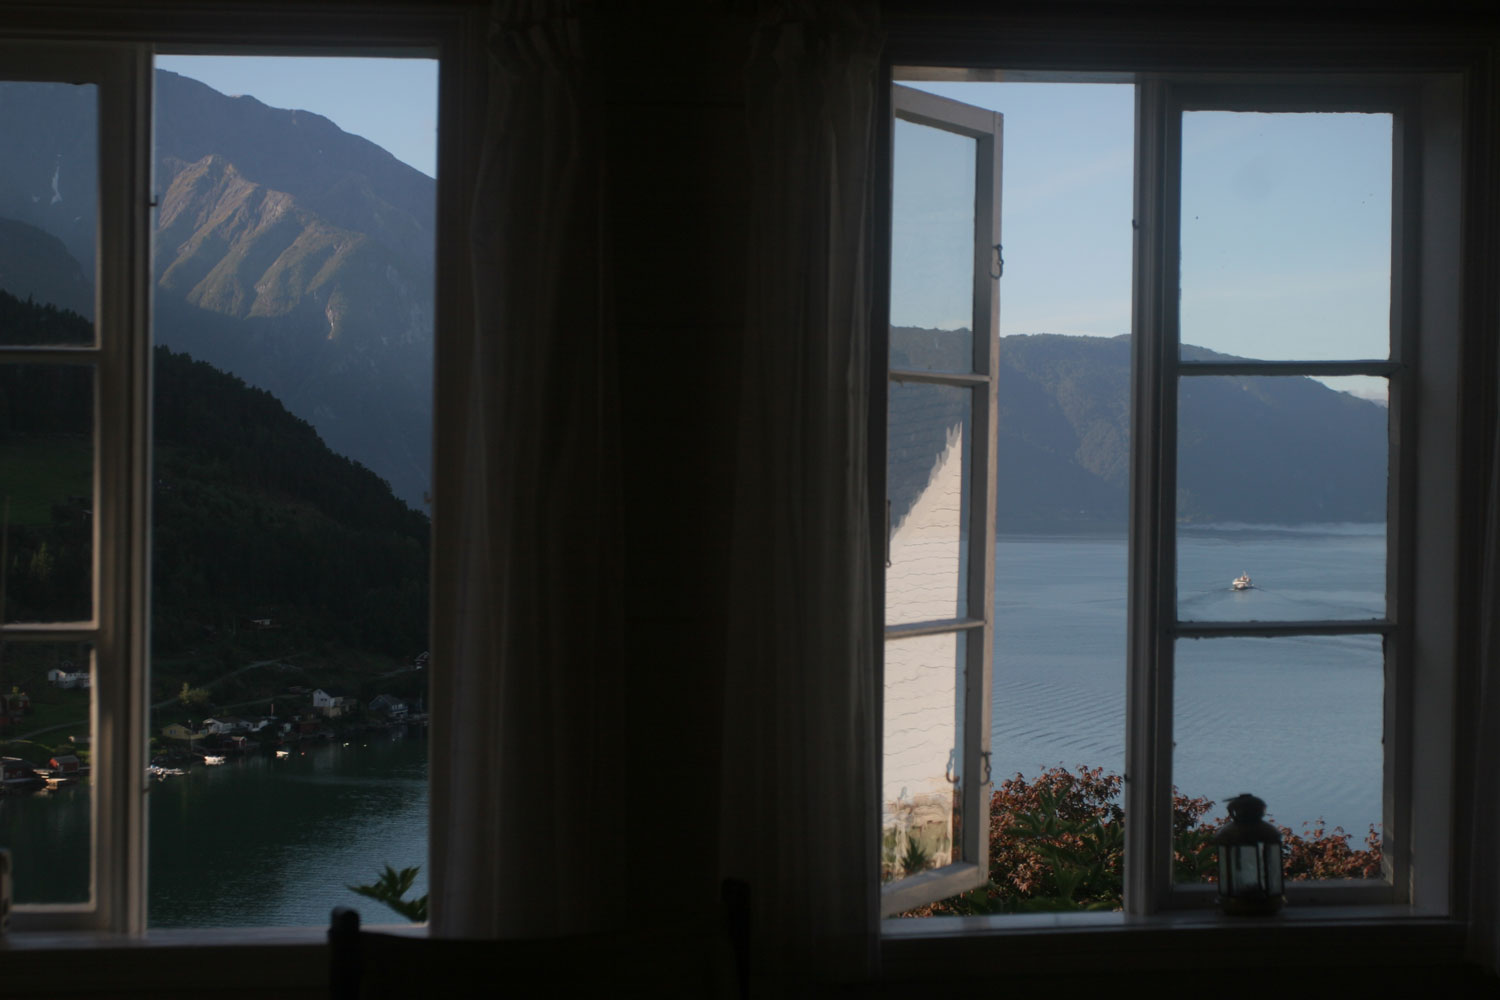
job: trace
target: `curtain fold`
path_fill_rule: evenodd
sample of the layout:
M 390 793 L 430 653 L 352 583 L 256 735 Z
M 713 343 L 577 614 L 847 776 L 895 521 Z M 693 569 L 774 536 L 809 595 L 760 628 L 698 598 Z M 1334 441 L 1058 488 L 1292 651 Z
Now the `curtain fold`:
M 874 974 L 877 956 L 878 700 L 868 493 L 869 340 L 874 147 L 881 45 L 874 4 L 844 2 L 765 4 L 752 42 L 746 85 L 751 178 L 745 351 L 741 371 L 741 429 L 738 447 L 721 820 L 721 874 L 749 881 L 753 908 L 751 952 L 756 978 L 771 989 L 800 981 L 863 979 Z
M 491 85 L 473 215 L 474 333 L 465 376 L 462 486 L 444 508 L 461 541 L 449 619 L 434 624 L 454 641 L 450 696 L 434 706 L 432 771 L 436 816 L 431 847 L 434 933 L 445 936 L 536 937 L 590 932 L 619 921 L 623 907 L 600 874 L 620 870 L 623 852 L 599 819 L 623 814 L 623 784 L 609 767 L 622 742 L 624 673 L 620 600 L 623 589 L 616 342 L 605 278 L 603 149 L 597 61 L 587 4 L 520 0 L 495 4 L 489 50 Z
M 1480 623 L 1475 704 L 1471 708 L 1475 721 L 1473 755 L 1468 764 L 1474 774 L 1467 859 L 1468 913 L 1467 957 L 1500 975 L 1500 835 L 1500 770 L 1495 765 L 1500 759 L 1500 501 L 1500 428 L 1492 428 L 1488 491 L 1484 529 L 1479 605 L 1476 617 Z

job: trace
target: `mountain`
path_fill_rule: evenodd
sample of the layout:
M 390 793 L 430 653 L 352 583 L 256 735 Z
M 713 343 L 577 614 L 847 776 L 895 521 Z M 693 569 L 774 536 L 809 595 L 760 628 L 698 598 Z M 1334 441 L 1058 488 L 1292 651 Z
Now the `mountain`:
M 245 618 L 274 619 L 289 645 L 336 643 L 392 659 L 408 658 L 426 649 L 428 519 L 396 498 L 379 476 L 329 449 L 309 424 L 289 413 L 272 395 L 186 355 L 158 346 L 154 359 L 155 403 L 153 518 L 153 648 L 166 656 L 204 643 L 205 635 L 223 633 Z M 0 491 L 11 500 L 5 587 L 12 616 L 36 620 L 87 617 L 92 513 L 91 382 L 84 366 L 11 366 L 0 367 Z M 75 343 L 90 331 L 83 317 L 0 293 L 0 322 L 28 344 Z
M 1205 376 L 1184 378 L 1179 400 L 1178 517 L 1184 522 L 1300 523 L 1383 520 L 1386 500 L 1387 409 L 1304 377 Z M 998 521 L 1002 530 L 1051 530 L 1124 525 L 1128 511 L 1130 386 L 1130 338 L 1100 338 L 1040 334 L 1002 337 L 998 378 Z M 910 508 L 953 429 L 966 423 L 961 392 L 950 390 L 947 403 L 936 403 L 930 386 L 924 394 L 905 387 L 892 392 L 889 487 L 895 521 Z M 897 327 L 891 331 L 892 367 L 963 371 L 964 333 Z M 1187 347 L 1187 358 L 1227 358 L 1206 349 Z M 927 406 L 906 398 L 924 396 Z
M 156 342 L 190 353 L 267 390 L 314 426 L 329 446 L 378 472 L 408 504 L 419 506 L 428 487 L 430 463 L 435 182 L 373 144 L 310 112 L 270 108 L 250 96 L 229 97 L 173 72 L 156 72 L 155 183 L 158 205 L 153 255 Z M 9 83 L 0 104 L 0 131 L 17 139 L 0 146 L 0 244 L 0 289 L 91 314 L 92 288 L 78 295 L 73 276 L 93 274 L 96 169 L 90 88 L 63 84 Z M 10 261 L 33 261 L 26 271 Z

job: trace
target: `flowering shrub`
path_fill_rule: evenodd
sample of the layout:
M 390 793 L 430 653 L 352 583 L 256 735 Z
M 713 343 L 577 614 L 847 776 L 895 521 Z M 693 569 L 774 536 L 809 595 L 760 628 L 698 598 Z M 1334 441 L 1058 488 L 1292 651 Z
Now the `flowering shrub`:
M 1119 802 L 1123 779 L 1100 768 L 1079 767 L 1075 773 L 1057 766 L 1028 781 L 1019 775 L 1003 782 L 993 794 L 990 806 L 989 883 L 962 895 L 909 911 L 906 916 L 951 915 L 1035 911 L 1118 909 L 1123 901 L 1124 813 Z M 1287 879 L 1374 878 L 1381 874 L 1381 849 L 1378 831 L 1371 826 L 1364 850 L 1355 850 L 1340 827 L 1327 832 L 1321 820 L 1300 835 L 1282 826 Z M 1213 838 L 1226 819 L 1203 820 L 1215 806 L 1211 799 L 1185 797 L 1173 789 L 1173 868 L 1176 881 L 1212 882 L 1217 878 Z

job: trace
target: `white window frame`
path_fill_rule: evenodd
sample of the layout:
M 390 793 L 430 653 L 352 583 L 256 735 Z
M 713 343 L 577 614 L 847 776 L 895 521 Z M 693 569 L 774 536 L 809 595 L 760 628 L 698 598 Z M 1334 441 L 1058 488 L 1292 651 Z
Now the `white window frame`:
M 9 642 L 75 642 L 93 645 L 90 724 L 92 742 L 90 902 L 75 904 L 38 904 L 15 907 L 12 923 L 17 929 L 142 929 L 144 922 L 146 740 L 140 720 L 146 717 L 147 572 L 149 568 L 149 336 L 146 304 L 149 293 L 149 73 L 150 53 L 135 45 L 15 45 L 0 42 L 0 79 L 93 84 L 97 88 L 98 164 L 94 344 L 73 346 L 0 348 L 0 363 L 82 365 L 95 371 L 93 449 L 92 618 L 76 622 L 0 624 L 0 634 Z
M 1462 317 L 1463 72 L 1325 72 L 1155 73 L 1096 67 L 1057 71 L 1037 64 L 1048 57 L 1045 46 L 1017 58 L 1021 71 L 947 68 L 913 58 L 891 73 L 894 79 L 1128 81 L 1137 84 L 1133 410 L 1127 690 L 1125 914 L 1053 918 L 996 917 L 884 922 L 885 937 L 909 942 L 958 928 L 1035 930 L 1039 920 L 1055 927 L 1095 926 L 1177 910 L 1212 908 L 1217 893 L 1212 885 L 1173 885 L 1171 864 L 1172 644 L 1178 635 L 1380 634 L 1386 637 L 1383 810 L 1385 880 L 1287 883 L 1289 907 L 1380 904 L 1387 915 L 1447 915 L 1454 911 L 1456 785 L 1457 633 L 1460 430 L 1458 403 Z M 1176 620 L 1175 553 L 1175 402 L 1179 372 L 1176 320 L 1181 109 L 1200 106 L 1209 97 L 1262 110 L 1351 110 L 1378 107 L 1397 116 L 1393 186 L 1392 352 L 1389 360 L 1239 365 L 1220 374 L 1379 374 L 1391 376 L 1387 617 L 1377 622 L 1180 625 Z M 1003 41 L 975 60 L 980 66 L 1005 58 Z M 943 40 L 950 67 L 966 46 Z M 1138 65 L 1152 65 L 1153 56 L 1136 54 Z
M 0 625 L 7 641 L 89 642 L 94 645 L 91 900 L 83 904 L 26 904 L 12 909 L 12 933 L 82 931 L 142 936 L 147 931 L 147 749 L 149 740 L 151 259 L 153 69 L 156 53 L 415 57 L 439 61 L 439 159 L 434 336 L 434 427 L 458 425 L 443 409 L 461 369 L 451 359 L 461 355 L 470 297 L 464 242 L 472 180 L 440 165 L 471 162 L 475 99 L 459 81 L 474 78 L 487 11 L 477 5 L 454 2 L 385 9 L 350 8 L 336 3 L 267 3 L 251 15 L 211 3 L 145 12 L 79 11 L 71 17 L 33 7 L 0 22 L 0 80 L 91 82 L 98 86 L 99 180 L 96 346 L 0 349 L 0 362 L 91 364 L 97 369 L 95 418 L 94 618 L 88 622 Z M 456 548 L 434 510 L 432 548 L 434 563 Z M 434 433 L 434 480 L 448 468 L 443 435 Z M 453 597 L 434 571 L 430 606 Z M 208 931 L 193 939 L 245 941 L 245 934 Z M 442 663 L 446 637 L 433 634 L 434 660 Z M 275 940 L 301 940 L 302 932 L 277 930 Z M 436 690 L 446 681 L 439 670 L 428 681 Z M 444 814 L 434 786 L 433 814 Z
M 1385 638 L 1382 822 L 1385 880 L 1287 882 L 1288 904 L 1411 903 L 1434 912 L 1448 909 L 1449 852 L 1431 849 L 1430 812 L 1413 812 L 1412 797 L 1421 785 L 1444 815 L 1451 811 L 1453 775 L 1449 756 L 1428 759 L 1413 782 L 1420 735 L 1450 731 L 1429 721 L 1452 713 L 1453 657 L 1417 657 L 1415 646 L 1451 643 L 1451 612 L 1417 607 L 1416 551 L 1454 565 L 1456 512 L 1451 504 L 1456 414 L 1430 396 L 1454 397 L 1456 368 L 1432 370 L 1458 346 L 1456 302 L 1457 287 L 1439 262 L 1456 257 L 1459 232 L 1453 226 L 1460 179 L 1440 168 L 1444 129 L 1426 121 L 1441 81 L 1420 74 L 1335 78 L 1281 75 L 1268 82 L 1241 76 L 1160 76 L 1141 79 L 1137 91 L 1136 276 L 1133 358 L 1132 496 L 1126 773 L 1126 911 L 1135 914 L 1215 904 L 1213 886 L 1173 884 L 1171 854 L 1174 652 L 1177 638 L 1370 634 Z M 1319 362 L 1267 361 L 1230 363 L 1178 360 L 1181 131 L 1182 112 L 1204 108 L 1245 111 L 1382 111 L 1393 117 L 1391 327 L 1389 358 Z M 1179 622 L 1176 614 L 1176 403 L 1181 378 L 1202 375 L 1376 375 L 1390 378 L 1386 614 L 1379 620 L 1240 622 Z M 1427 475 L 1418 475 L 1418 436 L 1449 441 L 1447 461 Z M 1452 573 L 1421 584 L 1436 597 L 1449 591 Z M 1419 892 L 1413 875 L 1418 868 L 1425 874 Z M 1411 848 L 1418 841 L 1430 847 L 1419 856 Z
M 993 592 L 996 526 L 996 485 L 995 438 L 997 421 L 998 339 L 1002 152 L 1002 118 L 998 114 L 895 84 L 891 89 L 893 118 L 975 139 L 971 371 L 963 373 L 902 369 L 887 365 L 887 384 L 925 384 L 969 389 L 972 402 L 967 460 L 970 464 L 969 511 L 965 618 L 885 625 L 885 644 L 928 635 L 959 634 L 966 636 L 962 691 L 954 692 L 962 707 L 962 757 L 957 782 L 962 820 L 959 860 L 939 869 L 902 878 L 882 887 L 880 913 L 885 917 L 983 885 L 988 877 L 989 804 L 992 778 L 989 754 L 993 648 Z

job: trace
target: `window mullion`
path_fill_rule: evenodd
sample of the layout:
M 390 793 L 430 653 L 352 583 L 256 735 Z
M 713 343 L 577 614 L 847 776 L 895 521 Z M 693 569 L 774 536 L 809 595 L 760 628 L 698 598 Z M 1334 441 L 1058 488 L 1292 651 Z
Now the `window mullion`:
M 1130 537 L 1125 814 L 1126 827 L 1124 901 L 1128 914 L 1154 913 L 1170 889 L 1171 854 L 1172 643 L 1169 629 L 1175 615 L 1175 536 L 1174 529 L 1178 252 L 1180 117 L 1170 113 L 1166 81 L 1144 78 L 1137 87 L 1136 130 Z
M 105 50 L 105 79 L 101 89 L 100 158 L 99 225 L 98 316 L 100 355 L 98 383 L 95 533 L 98 683 L 95 695 L 95 922 L 100 929 L 137 934 L 145 930 L 146 797 L 145 792 L 147 678 L 149 474 L 149 336 L 148 332 L 151 54 L 147 45 L 125 44 Z

